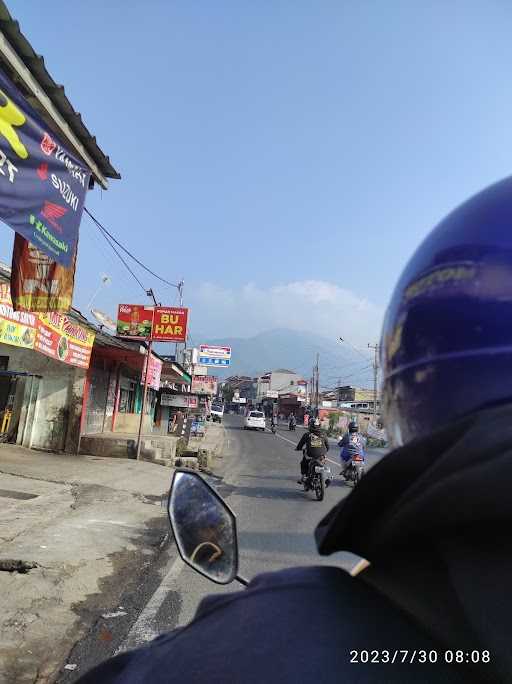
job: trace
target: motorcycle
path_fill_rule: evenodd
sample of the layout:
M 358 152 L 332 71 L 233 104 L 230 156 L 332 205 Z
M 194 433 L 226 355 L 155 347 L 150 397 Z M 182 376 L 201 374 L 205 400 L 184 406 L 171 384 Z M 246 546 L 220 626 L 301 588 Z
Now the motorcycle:
M 352 457 L 349 467 L 344 472 L 343 476 L 347 482 L 350 481 L 356 486 L 363 476 L 365 472 L 365 459 L 363 454 L 357 454 Z
M 322 501 L 324 498 L 326 488 L 330 485 L 332 478 L 332 474 L 330 469 L 326 462 L 326 457 L 318 459 L 311 458 L 309 466 L 309 472 L 303 484 L 305 493 L 310 490 L 314 492 L 318 501 Z
M 296 423 L 291 421 L 289 423 L 289 431 L 295 431 L 296 427 Z
M 276 429 L 277 429 L 275 424 L 271 424 L 271 430 L 272 434 L 276 434 Z

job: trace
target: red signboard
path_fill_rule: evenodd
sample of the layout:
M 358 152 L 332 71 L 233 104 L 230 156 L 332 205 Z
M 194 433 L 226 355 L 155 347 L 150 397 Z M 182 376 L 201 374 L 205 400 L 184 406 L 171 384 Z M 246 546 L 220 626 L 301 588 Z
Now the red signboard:
M 133 339 L 145 340 L 149 338 L 151 334 L 154 307 L 135 304 L 120 304 L 118 308 L 117 327 L 117 336 Z
M 154 313 L 152 335 L 152 339 L 157 341 L 178 342 L 186 342 L 187 332 L 188 309 L 181 307 L 156 307 Z

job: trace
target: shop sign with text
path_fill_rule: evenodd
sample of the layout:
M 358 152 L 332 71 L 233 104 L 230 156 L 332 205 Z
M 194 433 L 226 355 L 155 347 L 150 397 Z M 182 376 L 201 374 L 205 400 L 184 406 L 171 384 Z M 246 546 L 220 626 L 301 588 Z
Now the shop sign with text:
M 188 308 L 180 307 L 155 307 L 152 332 L 152 339 L 156 341 L 179 342 L 186 342 L 187 336 Z
M 66 315 L 57 313 L 37 314 L 30 312 L 13 312 L 9 285 L 3 282 L 0 286 L 0 343 L 35 350 L 58 361 L 82 368 L 88 368 L 95 335 L 92 331 L 76 323 Z
M 191 389 L 192 393 L 200 394 L 204 394 L 215 395 L 217 392 L 218 381 L 217 377 L 213 376 L 203 375 L 197 375 L 192 377 L 192 382 Z
M 8 345 L 30 349 L 34 348 L 38 318 L 36 314 L 28 312 L 13 311 L 10 293 L 10 289 L 8 283 L 0 283 L 0 342 Z
M 36 350 L 48 356 L 64 363 L 82 368 L 88 368 L 95 334 L 89 330 L 76 323 L 67 316 L 59 313 L 52 312 L 38 315 L 38 322 L 35 346 Z
M 192 408 L 194 409 L 198 407 L 198 397 L 186 394 L 172 394 L 162 393 L 160 400 L 161 406 L 168 406 L 184 408 Z

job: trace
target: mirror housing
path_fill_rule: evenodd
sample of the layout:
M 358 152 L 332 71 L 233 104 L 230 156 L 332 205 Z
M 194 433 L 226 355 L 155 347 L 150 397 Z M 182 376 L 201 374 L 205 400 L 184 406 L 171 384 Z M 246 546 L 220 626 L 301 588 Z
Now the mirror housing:
M 171 526 L 179 553 L 183 561 L 192 568 L 209 579 L 219 584 L 228 584 L 238 577 L 238 547 L 236 525 L 236 517 L 232 510 L 207 482 L 197 472 L 184 469 L 175 469 L 168 501 L 168 513 Z

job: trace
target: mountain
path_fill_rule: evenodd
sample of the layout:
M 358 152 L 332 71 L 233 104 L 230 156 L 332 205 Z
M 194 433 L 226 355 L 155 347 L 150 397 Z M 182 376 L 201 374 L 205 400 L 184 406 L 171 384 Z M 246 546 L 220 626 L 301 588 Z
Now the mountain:
M 317 353 L 319 354 L 320 382 L 323 388 L 334 387 L 340 383 L 371 387 L 373 382 L 372 359 L 370 349 L 357 351 L 346 344 L 313 333 L 288 329 L 273 329 L 248 338 L 229 337 L 217 339 L 208 339 L 208 343 L 214 345 L 227 345 L 232 347 L 232 363 L 228 369 L 211 371 L 223 378 L 233 375 L 247 375 L 253 377 L 277 368 L 286 368 L 297 372 L 307 379 L 311 376 Z

